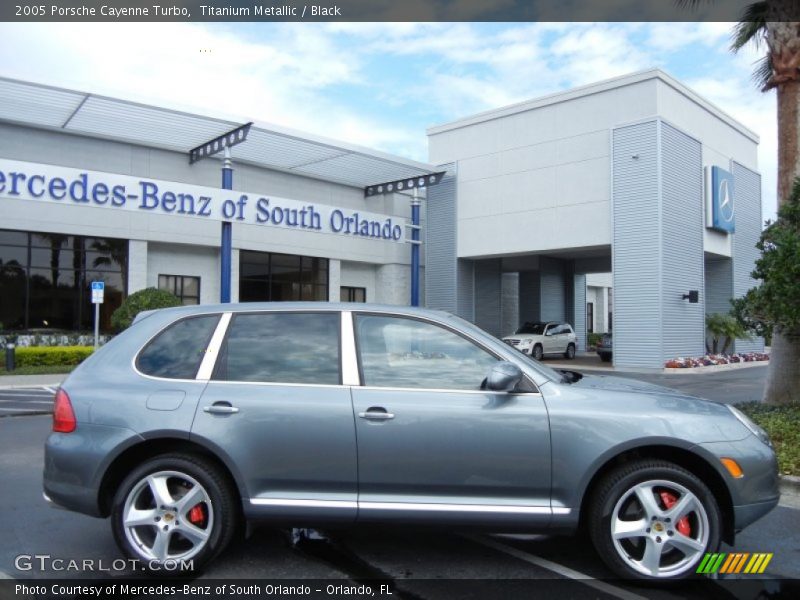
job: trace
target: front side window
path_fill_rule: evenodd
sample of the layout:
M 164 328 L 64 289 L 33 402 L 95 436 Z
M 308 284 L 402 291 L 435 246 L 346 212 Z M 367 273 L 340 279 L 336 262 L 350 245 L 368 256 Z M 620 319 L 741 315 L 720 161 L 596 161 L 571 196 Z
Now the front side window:
M 141 352 L 137 360 L 137 368 L 146 375 L 174 379 L 194 379 L 217 323 L 220 315 L 205 315 L 180 320 L 170 326 L 156 336 Z
M 498 359 L 469 340 L 443 327 L 426 322 L 408 318 L 371 315 L 356 315 L 357 344 L 364 385 L 379 387 L 478 390 L 492 366 Z
M 222 347 L 213 378 L 217 380 L 231 381 L 336 385 L 340 383 L 339 364 L 339 339 L 340 323 L 338 313 L 293 313 L 266 312 L 235 315 L 229 326 L 227 335 Z

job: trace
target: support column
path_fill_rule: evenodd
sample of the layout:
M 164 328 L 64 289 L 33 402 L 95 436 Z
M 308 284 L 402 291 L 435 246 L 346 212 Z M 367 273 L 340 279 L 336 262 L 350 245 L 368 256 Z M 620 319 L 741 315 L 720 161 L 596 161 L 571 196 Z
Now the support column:
M 329 259 L 328 264 L 328 274 L 329 278 L 328 281 L 329 293 L 328 298 L 330 302 L 340 302 L 341 298 L 340 292 L 341 282 L 341 260 Z
M 496 259 L 475 260 L 475 324 L 491 334 L 499 337 L 503 335 L 501 321 L 501 261 Z
M 128 262 L 127 285 L 127 293 L 128 295 L 146 288 L 147 284 L 148 241 L 138 240 L 128 240 Z
M 567 279 L 565 275 L 565 266 L 563 261 L 542 256 L 540 260 L 540 318 L 544 321 L 565 321 L 567 313 Z
M 515 332 L 519 325 L 519 273 L 502 273 L 501 278 L 501 292 L 502 296 L 501 315 L 501 331 L 506 335 Z
M 541 275 L 539 271 L 524 271 L 519 273 L 518 298 L 518 325 L 528 321 L 537 321 L 541 319 Z
M 587 321 L 586 294 L 586 274 L 575 274 L 573 277 L 573 311 L 572 323 L 577 339 L 576 349 L 580 352 L 585 352 L 587 348 Z

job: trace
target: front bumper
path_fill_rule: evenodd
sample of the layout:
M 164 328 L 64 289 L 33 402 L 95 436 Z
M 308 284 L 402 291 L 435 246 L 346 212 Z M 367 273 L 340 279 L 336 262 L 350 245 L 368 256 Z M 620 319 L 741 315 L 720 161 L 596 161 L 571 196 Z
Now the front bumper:
M 758 520 L 767 514 L 775 508 L 779 501 L 779 496 L 766 502 L 734 506 L 734 527 L 737 532 Z
M 732 477 L 725 470 L 721 469 L 732 500 L 734 515 L 734 528 L 738 531 L 748 526 L 768 513 L 778 504 L 780 497 L 777 459 L 772 449 L 752 434 L 743 439 L 732 442 L 717 442 L 699 444 L 703 449 L 710 452 L 717 458 L 728 457 L 734 459 L 740 466 L 744 475 L 739 478 Z

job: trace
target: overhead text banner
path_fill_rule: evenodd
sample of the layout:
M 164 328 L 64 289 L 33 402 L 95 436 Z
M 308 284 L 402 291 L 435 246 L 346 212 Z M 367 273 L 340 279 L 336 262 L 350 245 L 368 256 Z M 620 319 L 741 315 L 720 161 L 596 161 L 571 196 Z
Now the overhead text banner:
M 236 21 L 263 22 L 304 21 L 331 22 L 524 22 L 544 21 L 557 22 L 634 21 L 740 21 L 745 9 L 754 0 L 722 0 L 691 2 L 676 0 L 423 0 L 416 1 L 390 0 L 286 0 L 282 1 L 256 0 L 172 0 L 163 2 L 144 0 L 55 0 L 46 1 L 12 0 L 0 4 L 0 21 L 98 21 L 115 22 L 199 21 L 204 22 Z M 800 21 L 800 2 L 787 0 L 781 10 L 767 20 L 775 21 Z
M 34 203 L 47 203 L 114 211 L 135 211 L 143 213 L 215 220 L 320 233 L 324 233 L 384 241 L 404 243 L 406 220 L 399 217 L 250 192 L 231 191 L 188 184 L 34 163 L 0 159 L 0 213 L 4 199 L 18 199 Z

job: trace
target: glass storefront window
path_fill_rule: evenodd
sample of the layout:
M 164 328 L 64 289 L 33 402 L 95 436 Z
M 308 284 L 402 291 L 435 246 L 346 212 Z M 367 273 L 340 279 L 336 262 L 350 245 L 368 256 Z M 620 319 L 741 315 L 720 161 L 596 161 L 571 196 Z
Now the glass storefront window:
M 239 298 L 240 302 L 268 301 L 292 301 L 297 300 L 328 301 L 328 259 L 315 257 L 248 251 L 242 250 L 240 254 L 240 279 Z
M 91 330 L 93 326 L 93 309 L 89 287 L 91 281 L 105 281 L 105 297 L 100 312 L 100 330 L 110 331 L 110 316 L 121 303 L 126 292 L 128 245 L 126 240 L 0 230 L 0 322 L 5 330 L 37 329 L 52 330 Z

